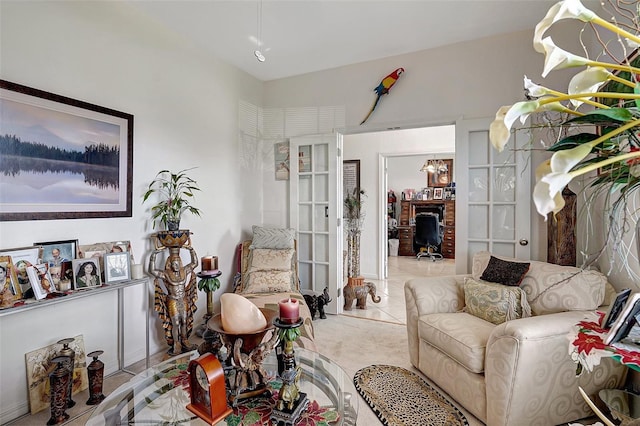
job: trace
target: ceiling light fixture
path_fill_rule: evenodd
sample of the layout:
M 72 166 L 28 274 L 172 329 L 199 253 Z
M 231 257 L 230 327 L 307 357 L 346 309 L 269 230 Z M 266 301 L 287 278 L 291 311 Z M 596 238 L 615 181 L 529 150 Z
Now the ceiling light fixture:
M 262 0 L 257 1 L 257 30 L 256 49 L 253 53 L 259 62 L 265 62 L 266 59 L 260 49 L 262 42 Z
M 422 172 L 434 173 L 436 170 L 436 166 L 435 161 L 429 159 L 426 161 L 425 162 L 420 170 Z

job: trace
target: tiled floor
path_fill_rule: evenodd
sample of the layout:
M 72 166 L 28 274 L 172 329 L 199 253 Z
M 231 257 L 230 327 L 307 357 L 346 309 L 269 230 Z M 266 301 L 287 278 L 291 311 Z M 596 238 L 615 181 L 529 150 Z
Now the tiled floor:
M 449 259 L 434 261 L 424 258 L 419 260 L 414 257 L 398 256 L 389 256 L 388 261 L 388 278 L 384 280 L 365 279 L 365 282 L 373 282 L 376 286 L 377 294 L 382 300 L 378 303 L 373 303 L 370 296 L 367 299 L 367 310 L 356 309 L 354 301 L 352 311 L 344 311 L 344 315 L 402 324 L 406 324 L 406 314 L 404 296 L 404 283 L 409 279 L 417 277 L 455 275 L 455 260 Z

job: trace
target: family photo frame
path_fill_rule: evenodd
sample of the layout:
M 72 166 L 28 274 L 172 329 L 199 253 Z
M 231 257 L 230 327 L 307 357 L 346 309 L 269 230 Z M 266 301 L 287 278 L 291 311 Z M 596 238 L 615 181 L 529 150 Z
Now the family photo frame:
M 29 298 L 34 296 L 27 271 L 28 266 L 33 266 L 39 263 L 42 255 L 42 246 L 28 246 L 30 247 L 25 247 L 0 250 L 0 256 L 6 256 L 10 257 L 13 266 L 15 270 L 17 282 L 20 287 L 20 291 L 23 298 Z
M 132 217 L 133 147 L 133 115 L 0 79 L 0 109 L 4 112 L 0 118 L 0 171 L 4 173 L 8 190 L 0 193 L 0 221 L 67 219 L 82 218 Z M 53 184 L 58 190 L 54 199 L 50 190 Z
M 50 294 L 55 293 L 57 290 L 54 283 L 47 264 L 42 263 L 27 267 L 27 271 L 32 289 L 36 300 L 40 300 L 45 298 Z
M 42 247 L 42 253 L 41 258 L 43 263 L 47 263 L 51 267 L 61 267 L 62 262 L 71 261 L 79 256 L 77 254 L 78 240 L 65 240 L 63 241 L 58 241 L 34 243 L 34 246 L 38 246 Z
M 75 259 L 72 262 L 73 274 L 74 278 L 73 287 L 74 290 L 90 289 L 99 287 L 102 285 L 100 264 L 98 258 L 92 257 L 93 258 Z

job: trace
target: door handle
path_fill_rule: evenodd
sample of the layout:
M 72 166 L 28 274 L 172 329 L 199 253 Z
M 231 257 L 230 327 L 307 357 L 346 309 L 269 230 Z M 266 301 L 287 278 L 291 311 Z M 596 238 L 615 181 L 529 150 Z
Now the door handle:
M 529 242 L 527 239 L 523 238 L 519 240 L 519 244 L 522 246 L 527 246 Z
M 328 206 L 325 206 L 325 218 L 328 218 Z

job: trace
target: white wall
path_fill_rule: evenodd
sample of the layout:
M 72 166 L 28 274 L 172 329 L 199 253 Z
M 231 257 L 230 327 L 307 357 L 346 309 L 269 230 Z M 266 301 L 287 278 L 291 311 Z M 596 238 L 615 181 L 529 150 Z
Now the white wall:
M 119 2 L 0 2 L 0 26 L 2 45 L 0 52 L 0 75 L 2 79 L 133 114 L 134 122 L 133 218 L 123 218 L 59 220 L 0 223 L 0 248 L 26 247 L 34 242 L 76 239 L 82 244 L 123 239 L 131 241 L 136 259 L 148 260 L 150 228 L 148 206 L 141 205 L 141 195 L 158 170 L 197 167 L 192 173 L 203 191 L 196 198 L 196 205 L 203 210 L 203 218 L 185 217 L 182 226 L 192 229 L 194 247 L 200 256 L 207 253 L 219 256 L 224 288 L 217 295 L 228 288 L 234 271 L 234 248 L 248 233 L 252 224 L 261 223 L 262 188 L 259 183 L 262 160 L 256 161 L 251 144 L 242 144 L 238 112 L 241 101 L 261 105 L 262 83 L 233 67 L 205 56 L 169 32 L 137 15 L 136 11 Z M 0 398 L 0 423 L 28 411 L 24 353 L 64 338 L 83 333 L 87 351 L 103 349 L 107 373 L 115 369 L 115 295 L 84 299 L 77 317 L 69 316 L 75 305 L 60 304 L 53 308 L 0 318 L 0 382 L 3 388 Z M 141 291 L 132 289 L 127 322 L 133 325 L 127 338 L 127 361 L 136 361 L 143 353 L 144 328 L 135 327 L 143 320 Z M 152 312 L 152 353 L 166 348 L 157 315 Z M 201 293 L 196 318 L 197 324 L 206 310 L 205 296 Z M 51 333 L 34 332 L 43 323 L 56 325 Z
M 456 119 L 465 119 L 493 117 L 500 106 L 509 105 L 523 98 L 523 75 L 549 87 L 564 90 L 573 74 L 571 70 L 551 73 L 546 79 L 539 78 L 545 58 L 532 49 L 532 30 L 467 42 L 445 47 L 392 57 L 284 79 L 266 82 L 264 95 L 265 107 L 283 108 L 328 105 L 341 105 L 345 108 L 346 124 L 344 129 L 337 129 L 347 134 L 353 134 L 398 128 L 411 128 L 455 123 Z M 397 67 L 403 67 L 405 71 L 388 95 L 384 96 L 369 120 L 363 126 L 359 124 L 371 106 L 375 96 L 372 90 L 384 76 Z M 532 258 L 546 260 L 546 225 L 532 206 Z M 265 179 L 263 192 L 270 195 L 271 209 L 286 212 L 288 207 L 286 189 L 273 180 Z M 556 43 L 571 51 L 581 51 L 575 36 L 577 27 L 569 23 L 552 35 Z M 374 142 L 371 146 L 363 145 L 368 157 L 361 162 L 362 171 L 377 167 L 377 153 L 383 149 Z M 409 148 L 423 152 L 430 148 L 430 143 L 424 142 L 419 146 Z M 348 147 L 345 141 L 345 160 L 350 158 L 346 153 Z M 534 165 L 540 161 L 535 157 Z

